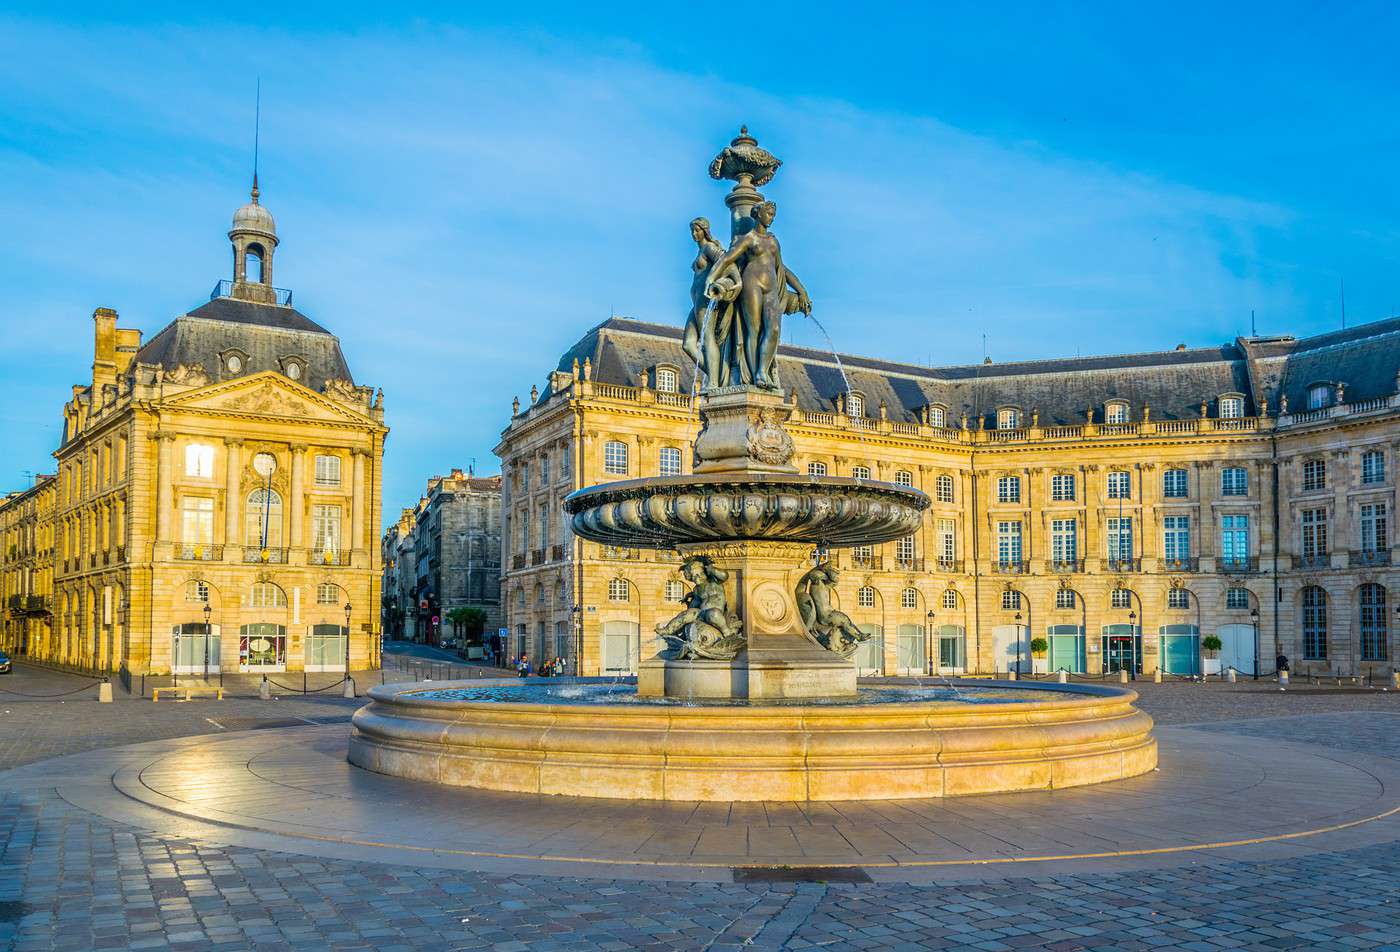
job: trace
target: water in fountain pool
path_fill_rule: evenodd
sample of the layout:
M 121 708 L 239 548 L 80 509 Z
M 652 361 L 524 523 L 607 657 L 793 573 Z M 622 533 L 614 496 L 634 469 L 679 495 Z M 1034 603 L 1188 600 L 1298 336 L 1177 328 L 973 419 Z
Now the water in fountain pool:
M 639 705 L 673 707 L 758 707 L 859 706 L 910 703 L 945 702 L 969 704 L 1007 703 L 1028 703 L 1058 699 L 1054 690 L 981 687 L 954 688 L 922 685 L 916 686 L 861 687 L 854 697 L 774 699 L 703 699 L 656 697 L 638 697 L 634 684 L 609 682 L 507 682 L 499 684 L 407 692 L 406 697 L 415 699 L 477 703 L 555 704 L 560 705 Z

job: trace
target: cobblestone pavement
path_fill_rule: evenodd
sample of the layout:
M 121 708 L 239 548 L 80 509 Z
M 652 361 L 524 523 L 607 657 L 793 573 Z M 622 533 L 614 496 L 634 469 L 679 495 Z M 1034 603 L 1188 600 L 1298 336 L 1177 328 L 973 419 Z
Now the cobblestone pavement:
M 78 810 L 53 794 L 14 794 L 0 773 L 0 950 L 143 949 L 487 949 L 499 951 L 608 949 L 914 949 L 1047 950 L 1400 949 L 1400 852 L 1392 843 L 1263 862 L 1204 857 L 1198 865 L 1124 873 L 1082 872 L 935 886 L 817 882 L 681 883 L 468 873 L 366 862 L 327 860 L 140 832 Z M 149 702 L 11 702 L 0 694 L 0 767 L 110 745 L 220 730 L 204 718 L 344 718 L 356 702 L 333 698 L 154 705 Z M 1220 719 L 1205 728 L 1271 740 L 1323 744 L 1400 760 L 1400 717 L 1377 715 L 1394 695 L 1334 696 L 1300 695 L 1268 700 L 1221 685 L 1148 685 L 1143 705 L 1162 720 L 1181 723 Z M 33 677 L 23 672 L 0 686 L 19 689 Z

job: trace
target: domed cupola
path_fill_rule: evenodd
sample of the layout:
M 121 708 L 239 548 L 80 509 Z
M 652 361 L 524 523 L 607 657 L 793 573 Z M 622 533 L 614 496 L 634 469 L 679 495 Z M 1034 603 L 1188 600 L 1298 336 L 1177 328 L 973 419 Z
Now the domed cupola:
M 228 236 L 233 245 L 234 259 L 234 277 L 231 297 L 263 303 L 276 303 L 277 295 L 272 285 L 272 268 L 274 251 L 278 243 L 274 218 L 259 202 L 259 189 L 255 172 L 250 201 L 235 212 Z

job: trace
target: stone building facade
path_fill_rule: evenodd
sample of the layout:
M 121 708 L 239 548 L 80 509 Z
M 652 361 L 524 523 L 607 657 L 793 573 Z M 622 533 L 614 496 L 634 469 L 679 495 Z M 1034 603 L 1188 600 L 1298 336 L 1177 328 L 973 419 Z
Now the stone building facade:
M 52 512 L 53 633 L 36 658 L 99 672 L 157 673 L 223 671 L 344 670 L 347 648 L 352 669 L 378 665 L 379 552 L 373 536 L 379 521 L 384 426 L 381 395 L 354 382 L 336 337 L 292 307 L 289 293 L 271 285 L 272 261 L 278 242 L 273 216 L 259 203 L 256 182 L 251 202 L 237 210 L 229 236 L 234 252 L 234 278 L 219 283 L 208 302 L 177 318 L 146 342 L 135 328 L 118 327 L 118 314 L 102 307 L 95 312 L 92 379 L 76 386 L 65 408 Z
M 452 633 L 447 614 L 458 608 L 479 608 L 487 614 L 486 633 L 491 634 L 503 623 L 500 602 L 501 555 L 501 480 L 499 476 L 479 477 L 455 468 L 449 475 L 431 477 L 417 507 L 404 510 L 400 522 L 387 531 L 381 546 L 387 557 L 390 547 L 396 552 L 394 606 L 385 605 L 385 628 L 411 640 L 439 643 L 444 632 Z M 385 591 L 389 591 L 389 571 L 386 567 Z M 435 628 L 431 619 L 441 620 Z
M 1193 674 L 1220 666 L 1271 673 L 1281 652 L 1297 673 L 1381 675 L 1396 666 L 1394 536 L 1390 530 L 1400 436 L 1400 320 L 1387 320 L 1312 338 L 1247 338 L 1211 349 L 932 369 L 843 355 L 844 375 L 830 353 L 782 348 L 779 369 L 795 409 L 790 426 L 799 467 L 810 472 L 904 483 L 922 489 L 933 502 L 920 532 L 894 544 L 832 553 L 841 573 L 839 606 L 873 636 L 856 657 L 865 674 L 1028 672 L 1064 668 L 1077 673 Z M 676 612 L 684 590 L 674 552 L 607 548 L 571 538 L 559 503 L 572 489 L 613 480 L 689 471 L 698 418 L 689 396 L 692 369 L 680 351 L 679 329 L 614 318 L 592 330 L 565 354 L 543 390 L 515 412 L 496 450 L 503 464 L 504 595 L 513 651 L 573 658 L 582 674 L 628 671 L 655 649 L 654 626 Z M 1209 634 L 1224 642 L 1217 658 L 1200 647 Z
M 0 650 L 19 657 L 46 657 L 52 652 L 53 572 L 55 478 L 51 475 L 39 475 L 31 488 L 0 498 L 0 610 L 4 625 L 0 627 Z

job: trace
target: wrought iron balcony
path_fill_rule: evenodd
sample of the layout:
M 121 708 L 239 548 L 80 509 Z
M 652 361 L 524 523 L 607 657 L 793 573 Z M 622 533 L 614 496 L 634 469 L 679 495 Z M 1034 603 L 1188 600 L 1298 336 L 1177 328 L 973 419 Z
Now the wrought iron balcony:
M 552 561 L 563 561 L 566 557 L 565 546 L 561 544 L 556 544 L 552 547 L 551 554 Z
M 1061 574 L 1071 574 L 1082 573 L 1084 570 L 1084 560 L 1080 559 L 1052 559 L 1048 564 L 1049 569 L 1052 573 Z
M 1304 554 L 1297 556 L 1296 561 L 1297 567 L 1311 569 L 1322 569 L 1329 568 L 1331 564 L 1330 554 L 1325 552 L 1320 553 Z
M 1182 558 L 1164 558 L 1161 563 L 1162 570 L 1168 572 L 1188 572 L 1193 573 L 1198 571 L 1198 559 L 1195 557 L 1186 557 Z
M 1349 563 L 1350 567 L 1386 566 L 1391 563 L 1390 551 L 1386 549 L 1350 551 L 1349 556 Z
M 15 594 L 8 597 L 7 605 L 9 610 L 15 614 L 43 614 L 48 612 L 48 599 L 45 595 L 22 594 Z
M 924 571 L 925 559 L 917 557 L 902 558 L 897 556 L 895 559 L 895 566 L 897 570 L 921 572 Z
M 1234 558 L 1221 557 L 1216 563 L 1217 572 L 1224 574 L 1251 574 L 1258 572 L 1258 557 Z
M 1019 561 L 996 561 L 992 563 L 992 571 L 997 574 L 1007 574 L 1014 575 L 1027 574 L 1029 570 L 1029 563 L 1023 559 Z
M 864 554 L 851 552 L 851 563 L 852 567 L 861 569 L 878 570 L 883 568 L 883 556 L 875 554 Z
M 601 557 L 607 559 L 616 560 L 633 561 L 640 560 L 641 556 L 640 550 L 635 548 L 620 547 L 607 545 L 601 547 Z
M 234 282 L 224 278 L 216 284 L 210 295 L 210 300 L 232 296 Z M 293 293 L 290 289 L 278 288 L 273 288 L 276 298 L 276 304 L 284 306 L 291 306 Z
M 543 547 L 532 550 L 531 555 L 531 565 L 539 565 L 545 562 L 545 550 Z
M 308 563 L 316 565 L 339 566 L 349 566 L 351 562 L 351 554 L 349 550 L 323 550 L 319 552 L 312 551 L 308 555 Z
M 242 550 L 242 561 L 247 564 L 287 564 L 287 550 L 283 548 L 244 546 Z M 319 560 L 314 554 L 311 559 L 313 563 Z
M 1108 571 L 1113 572 L 1132 573 L 1139 572 L 1141 568 L 1141 560 L 1137 558 L 1115 559 L 1111 558 L 1105 561 L 1105 565 Z
M 943 559 L 941 558 L 935 561 L 934 570 L 940 573 L 963 573 L 963 561 L 955 559 Z
M 514 554 L 511 561 L 512 569 L 517 570 L 524 568 L 526 564 L 526 556 L 523 554 Z
M 181 544 L 175 549 L 174 558 L 178 560 L 189 561 L 222 561 L 224 554 L 224 546 L 216 544 Z

